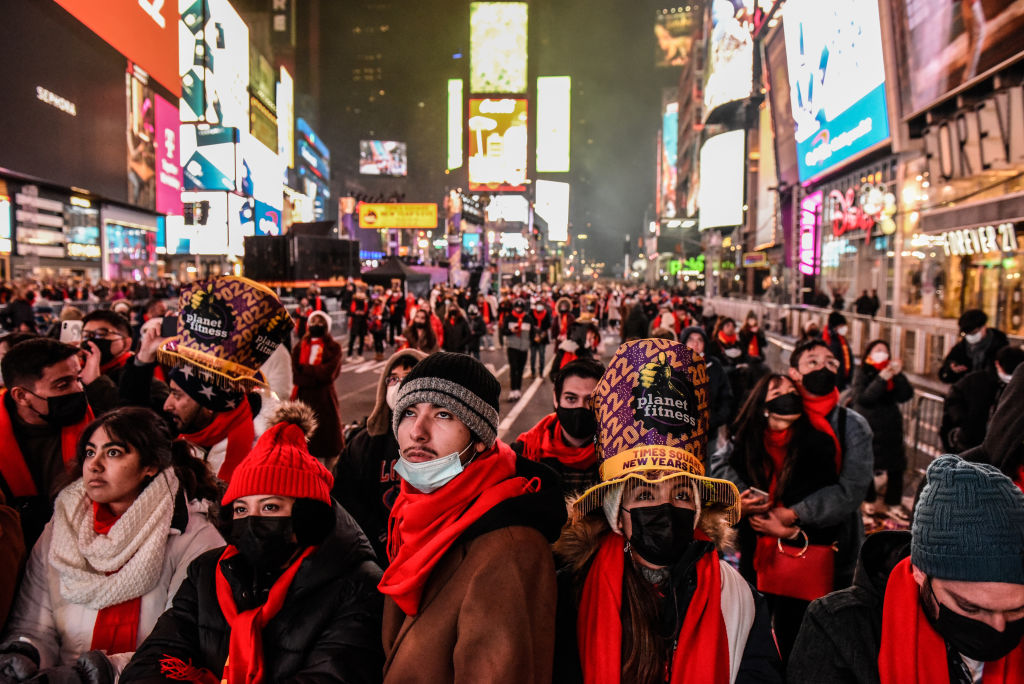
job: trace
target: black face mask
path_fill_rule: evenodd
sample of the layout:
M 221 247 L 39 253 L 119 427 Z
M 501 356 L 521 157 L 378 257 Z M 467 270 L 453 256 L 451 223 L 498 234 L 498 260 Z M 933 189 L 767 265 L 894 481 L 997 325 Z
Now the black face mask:
M 832 392 L 837 386 L 837 378 L 835 373 L 826 368 L 822 368 L 807 374 L 803 375 L 802 382 L 804 388 L 810 393 L 819 396 L 825 396 Z
M 309 326 L 308 330 L 310 337 L 316 338 L 320 338 L 324 337 L 327 331 L 326 326 L 320 325 L 314 326 Z
M 653 565 L 668 567 L 680 559 L 693 540 L 695 511 L 691 509 L 683 508 L 667 503 L 659 506 L 635 507 L 627 512 L 630 516 L 632 524 L 632 534 L 629 540 L 630 547 L 642 558 Z
M 777 397 L 765 403 L 765 407 L 767 411 L 773 414 L 783 416 L 796 415 L 802 413 L 803 407 L 803 402 L 799 395 L 791 392 Z
M 235 546 L 252 567 L 258 570 L 274 570 L 282 568 L 297 550 L 299 545 L 293 540 L 294 535 L 291 517 L 247 516 L 232 521 L 228 542 Z
M 810 328 L 806 333 L 809 338 L 821 338 L 821 331 L 816 328 Z
M 932 588 L 932 579 L 929 577 L 922 590 L 922 598 L 925 603 L 925 614 L 930 624 L 949 645 L 962 655 L 977 661 L 990 662 L 1002 659 L 1019 645 L 1024 634 L 1024 618 L 1006 622 L 1004 631 L 999 632 L 983 622 L 956 613 L 945 606 L 936 598 Z M 933 616 L 935 604 L 938 608 L 938 616 Z
M 566 433 L 571 437 L 578 440 L 592 438 L 597 430 L 597 421 L 594 412 L 587 408 L 573 408 L 557 407 L 556 412 L 558 422 Z
M 112 339 L 104 339 L 94 338 L 88 341 L 95 345 L 100 354 L 100 362 L 102 366 L 110 362 L 114 357 L 111 349 L 113 341 Z
M 53 396 L 44 398 L 27 390 L 35 396 L 47 402 L 47 414 L 36 413 L 52 427 L 61 428 L 78 423 L 85 417 L 88 406 L 88 400 L 84 391 L 75 392 L 70 394 Z

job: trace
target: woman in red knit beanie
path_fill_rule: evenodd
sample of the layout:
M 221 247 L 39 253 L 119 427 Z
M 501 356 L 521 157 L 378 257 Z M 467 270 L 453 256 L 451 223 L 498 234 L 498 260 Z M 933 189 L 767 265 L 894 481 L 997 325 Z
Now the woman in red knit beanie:
M 331 500 L 332 474 L 308 452 L 307 441 L 316 424 L 310 409 L 300 402 L 288 402 L 279 407 L 275 421 L 236 470 L 222 501 L 221 517 L 228 546 L 199 557 L 169 610 L 161 619 L 121 677 L 133 682 L 192 681 L 213 684 L 254 684 L 286 681 L 299 676 L 327 676 L 326 681 L 362 682 L 379 680 L 383 659 L 380 639 L 382 600 L 375 587 L 381 575 L 369 543 L 351 517 Z

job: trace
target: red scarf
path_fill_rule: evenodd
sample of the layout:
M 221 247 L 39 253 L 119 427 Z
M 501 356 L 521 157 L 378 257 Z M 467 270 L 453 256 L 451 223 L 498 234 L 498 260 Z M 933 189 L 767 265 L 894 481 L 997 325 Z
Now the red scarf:
M 389 518 L 387 552 L 391 562 L 377 588 L 384 594 L 390 596 L 406 615 L 417 615 L 426 583 L 434 567 L 468 527 L 501 502 L 539 489 L 539 482 L 515 475 L 515 454 L 507 444 L 497 441 L 492 449 L 478 456 L 461 474 L 444 486 L 429 494 L 423 494 L 403 481 Z
M 800 390 L 806 414 L 815 429 L 831 436 L 835 445 L 835 456 L 837 473 L 841 472 L 843 454 L 841 452 L 840 442 L 828 418 L 828 414 L 837 406 L 840 394 L 838 389 L 834 389 L 830 394 L 823 396 L 814 395 L 806 391 L 801 385 Z
M 518 314 L 514 310 L 509 313 L 517 320 L 516 325 L 514 333 L 521 333 L 522 329 L 522 323 L 527 313 Z
M 222 681 L 228 684 L 261 684 L 267 675 L 264 669 L 262 638 L 262 631 L 283 606 L 289 589 L 304 560 L 314 552 L 317 547 L 307 547 L 274 583 L 264 604 L 255 608 L 239 613 L 229 584 L 221 569 L 221 563 L 239 554 L 236 547 L 228 545 L 218 561 L 216 573 L 216 594 L 220 608 L 230 629 L 229 655 L 224 667 Z
M 793 432 L 792 426 L 782 430 L 765 429 L 764 444 L 772 464 L 772 470 L 769 488 L 769 492 L 773 502 L 777 501 L 777 485 L 786 461 Z
M 134 355 L 131 351 L 126 351 L 105 364 L 100 366 L 100 371 L 102 374 L 106 374 L 112 370 L 121 369 Z
M 596 464 L 597 450 L 592 442 L 576 447 L 568 445 L 564 439 L 561 426 L 557 421 L 557 413 L 552 413 L 542 419 L 530 430 L 521 434 L 518 439 L 524 444 L 523 457 L 533 461 L 539 461 L 543 458 L 556 458 L 562 465 L 575 470 L 585 470 Z
M 724 332 L 720 331 L 717 336 L 720 343 L 727 346 L 736 344 L 738 340 L 737 334 L 727 335 Z
M 243 399 L 239 405 L 229 412 L 215 414 L 213 421 L 203 429 L 193 433 L 183 434 L 180 437 L 207 450 L 227 438 L 226 458 L 217 474 L 218 479 L 229 483 L 234 470 L 250 451 L 255 440 L 255 431 L 253 419 L 248 401 Z
M 911 562 L 909 556 L 895 566 L 889 577 L 884 597 L 881 648 L 877 659 L 881 684 L 941 684 L 949 682 L 946 646 L 943 639 L 930 624 L 921 606 L 919 588 L 913 576 Z M 1024 680 L 1024 644 L 1021 644 L 1002 660 L 984 663 L 983 684 L 1021 684 Z
M 757 332 L 751 332 L 750 343 L 749 341 L 747 353 L 749 357 L 753 357 L 760 358 L 760 351 Z
M 1024 465 L 1020 465 L 1017 471 L 1017 475 L 1014 481 L 1021 490 L 1024 491 Z
M 533 315 L 536 321 L 538 327 L 542 326 L 544 320 L 545 320 L 547 313 L 546 309 L 539 310 L 541 311 L 534 310 Z
M 138 635 L 142 596 L 113 605 L 98 610 L 94 625 L 90 650 L 102 650 L 108 654 L 131 653 L 136 650 L 138 643 Z M 93 502 L 94 518 L 94 533 L 106 535 L 120 517 L 112 512 L 109 507 Z
M 564 313 L 560 314 L 559 321 L 559 335 L 565 337 L 567 334 L 569 326 L 569 321 L 570 313 Z
M 578 614 L 577 633 L 581 664 L 586 684 L 617 684 L 621 681 L 622 603 L 622 580 L 624 568 L 623 536 L 608 532 L 602 542 L 585 581 Z M 730 679 L 728 636 L 721 608 L 721 570 L 717 554 L 712 549 L 697 561 L 697 586 L 677 638 L 678 645 L 671 657 L 671 684 L 698 682 L 705 684 L 727 684 Z M 697 529 L 695 539 L 708 540 L 705 534 Z
M 879 372 L 886 368 L 889 364 L 891 360 L 887 359 L 880 363 L 874 362 L 870 357 L 864 358 L 864 363 L 874 368 Z M 886 383 L 887 391 L 892 391 L 894 388 L 894 379 L 890 378 Z
M 321 338 L 314 339 L 304 335 L 300 343 L 300 364 L 305 365 L 319 365 L 322 363 L 324 342 Z M 315 347 L 318 352 L 314 358 L 312 353 Z M 309 361 L 313 358 L 312 363 Z
M 0 392 L 0 443 L 6 446 L 0 450 L 0 472 L 15 497 L 35 496 L 39 494 L 15 437 L 6 399 L 7 390 L 3 388 Z M 87 407 L 85 415 L 81 421 L 75 424 L 61 429 L 61 451 L 64 464 L 67 468 L 75 459 L 78 440 L 85 428 L 95 418 L 91 407 Z
M 842 351 L 842 372 L 844 377 L 849 373 L 852 368 L 852 361 L 850 349 L 847 341 L 845 337 L 836 332 L 834 338 L 839 341 Z M 833 332 L 830 328 L 826 328 L 822 336 L 823 341 L 827 344 L 831 345 L 833 338 Z

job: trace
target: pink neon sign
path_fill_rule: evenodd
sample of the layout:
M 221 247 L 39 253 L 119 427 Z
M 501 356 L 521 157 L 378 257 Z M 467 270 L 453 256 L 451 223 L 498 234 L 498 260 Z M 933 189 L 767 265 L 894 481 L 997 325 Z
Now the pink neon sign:
M 819 220 L 823 203 L 823 191 L 817 191 L 804 197 L 801 202 L 799 224 L 799 261 L 798 268 L 803 275 L 816 275 L 819 271 L 816 264 L 816 240 Z

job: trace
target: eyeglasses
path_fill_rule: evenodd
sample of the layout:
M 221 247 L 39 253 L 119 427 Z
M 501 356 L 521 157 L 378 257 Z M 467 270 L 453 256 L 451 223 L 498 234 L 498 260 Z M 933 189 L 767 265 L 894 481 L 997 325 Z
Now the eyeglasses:
M 98 340 L 113 338 L 119 339 L 126 337 L 119 333 L 105 329 L 96 329 L 98 330 L 84 331 L 82 334 L 82 340 Z
M 399 384 L 405 378 L 394 375 L 389 375 L 385 381 L 386 386 L 393 386 Z

